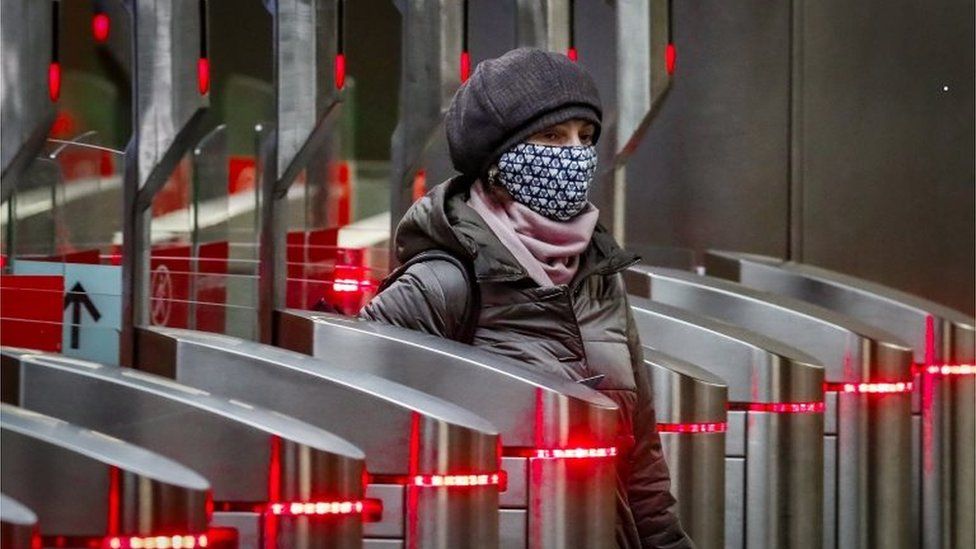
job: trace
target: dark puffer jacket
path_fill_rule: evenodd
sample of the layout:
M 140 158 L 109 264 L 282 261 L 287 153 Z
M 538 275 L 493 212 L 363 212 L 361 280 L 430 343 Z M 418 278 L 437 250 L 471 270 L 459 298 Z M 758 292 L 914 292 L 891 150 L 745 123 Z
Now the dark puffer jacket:
M 581 260 L 578 272 L 569 286 L 539 287 L 481 219 L 466 203 L 471 182 L 460 176 L 436 187 L 409 210 L 396 231 L 396 252 L 402 262 L 425 250 L 438 249 L 473 262 L 483 301 L 473 341 L 476 346 L 515 359 L 532 368 L 578 380 L 600 374 L 606 375 L 597 388 L 616 402 L 622 411 L 618 464 L 617 545 L 624 548 L 669 547 L 694 547 L 670 509 L 673 503 L 667 466 L 663 458 L 641 349 L 619 272 L 638 259 L 620 249 L 602 228 L 598 228 Z M 415 264 L 362 310 L 361 317 L 459 340 L 469 289 L 461 272 L 450 262 L 434 260 Z

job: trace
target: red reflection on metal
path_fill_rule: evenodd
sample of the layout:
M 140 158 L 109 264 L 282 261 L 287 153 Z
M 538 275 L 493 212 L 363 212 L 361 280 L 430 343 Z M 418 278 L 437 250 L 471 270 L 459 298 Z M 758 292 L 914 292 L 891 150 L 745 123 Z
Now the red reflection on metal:
M 106 537 L 102 545 L 103 549 L 174 549 L 203 548 L 208 547 L 209 543 L 207 534 L 199 534 L 195 535 L 171 535 L 149 536 L 114 536 Z
M 406 487 L 407 497 L 406 513 L 407 533 L 407 539 L 416 539 L 419 534 L 419 492 L 420 488 L 408 482 Z M 409 443 L 408 474 L 411 478 L 419 473 L 421 425 L 419 412 L 412 412 Z
M 794 402 L 758 403 L 751 402 L 749 403 L 729 403 L 728 407 L 730 410 L 759 412 L 782 413 L 823 413 L 825 408 L 824 402 L 819 401 L 817 402 L 804 402 L 806 403 Z
M 110 535 L 117 535 L 121 530 L 121 496 L 120 473 L 119 469 L 113 466 L 109 470 L 108 513 L 107 530 Z
M 710 433 L 727 432 L 727 422 L 705 422 L 703 423 L 658 423 L 657 428 L 658 432 L 665 433 L 689 433 L 693 434 L 702 433 Z
M 280 437 L 273 435 L 270 440 L 270 455 L 268 485 L 268 498 L 272 501 L 280 501 L 281 497 L 281 449 L 282 443 Z M 277 547 L 278 535 L 278 517 L 272 513 L 266 513 L 264 517 L 264 527 L 265 533 L 264 538 L 264 546 L 269 549 Z
M 493 473 L 463 474 L 452 474 L 444 475 L 438 474 L 414 475 L 411 479 L 411 485 L 421 487 L 456 487 L 479 486 L 499 486 L 504 484 L 505 473 L 502 471 Z
M 470 56 L 468 51 L 462 51 L 460 55 L 460 78 L 462 83 L 467 81 L 470 75 Z
M 909 393 L 913 391 L 914 387 L 914 383 L 910 381 L 904 382 L 883 382 L 861 383 L 824 383 L 824 391 L 830 392 L 868 394 L 888 394 Z
M 208 94 L 210 87 L 210 67 L 208 58 L 202 57 L 198 59 L 197 68 L 198 91 L 202 95 Z
M 669 75 L 671 75 L 674 73 L 676 64 L 676 48 L 673 43 L 669 43 L 666 47 L 665 54 L 666 70 Z
M 106 14 L 100 12 L 95 14 L 92 19 L 92 33 L 96 42 L 103 43 L 107 41 L 110 33 L 110 17 Z
M 335 58 L 334 73 L 335 87 L 340 90 L 344 88 L 344 86 L 346 75 L 346 64 L 345 55 L 342 53 L 338 53 Z
M 570 47 L 567 51 L 567 56 L 570 60 L 574 62 L 578 61 L 578 53 L 576 48 L 574 47 Z
M 51 62 L 48 69 L 48 79 L 49 97 L 51 101 L 58 101 L 60 95 L 61 83 L 61 68 L 59 62 Z

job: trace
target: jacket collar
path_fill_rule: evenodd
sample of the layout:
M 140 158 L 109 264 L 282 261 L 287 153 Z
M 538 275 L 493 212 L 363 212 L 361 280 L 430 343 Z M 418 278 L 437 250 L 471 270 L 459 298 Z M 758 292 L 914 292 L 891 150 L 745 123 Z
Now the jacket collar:
M 445 213 L 435 217 L 447 221 L 454 241 L 460 244 L 473 264 L 477 280 L 499 282 L 529 279 L 528 273 L 500 241 L 476 212 L 466 204 L 472 181 L 459 176 L 440 185 L 429 196 L 435 200 L 434 207 Z M 636 255 L 620 248 L 611 235 L 602 225 L 598 224 L 589 245 L 582 255 L 579 268 L 570 286 L 575 287 L 592 274 L 615 274 L 640 260 Z

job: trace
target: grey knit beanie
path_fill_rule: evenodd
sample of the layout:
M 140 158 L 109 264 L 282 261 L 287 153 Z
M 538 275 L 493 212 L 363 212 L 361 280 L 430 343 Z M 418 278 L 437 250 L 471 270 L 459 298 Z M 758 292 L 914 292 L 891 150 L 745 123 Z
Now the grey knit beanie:
M 602 114 L 599 94 L 593 79 L 584 69 L 564 55 L 533 48 L 521 48 L 510 51 L 498 58 L 481 62 L 468 80 L 455 93 L 445 119 L 447 137 L 453 166 L 461 173 L 473 177 L 481 177 L 503 152 L 541 130 L 574 118 L 589 121 L 595 125 L 594 144 L 599 137 Z

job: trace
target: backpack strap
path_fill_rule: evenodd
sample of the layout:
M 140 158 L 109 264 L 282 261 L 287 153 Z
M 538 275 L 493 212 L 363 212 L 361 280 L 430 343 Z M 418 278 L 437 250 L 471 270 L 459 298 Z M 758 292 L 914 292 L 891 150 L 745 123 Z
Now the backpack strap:
M 412 266 L 416 264 L 431 261 L 442 261 L 454 265 L 461 274 L 468 289 L 468 298 L 465 309 L 460 333 L 456 340 L 463 343 L 472 344 L 474 340 L 474 336 L 481 310 L 481 297 L 480 290 L 474 270 L 473 264 L 469 261 L 464 261 L 443 250 L 432 249 L 420 253 L 412 257 L 394 270 L 385 278 L 378 288 L 377 294 L 381 293 L 398 279 Z

